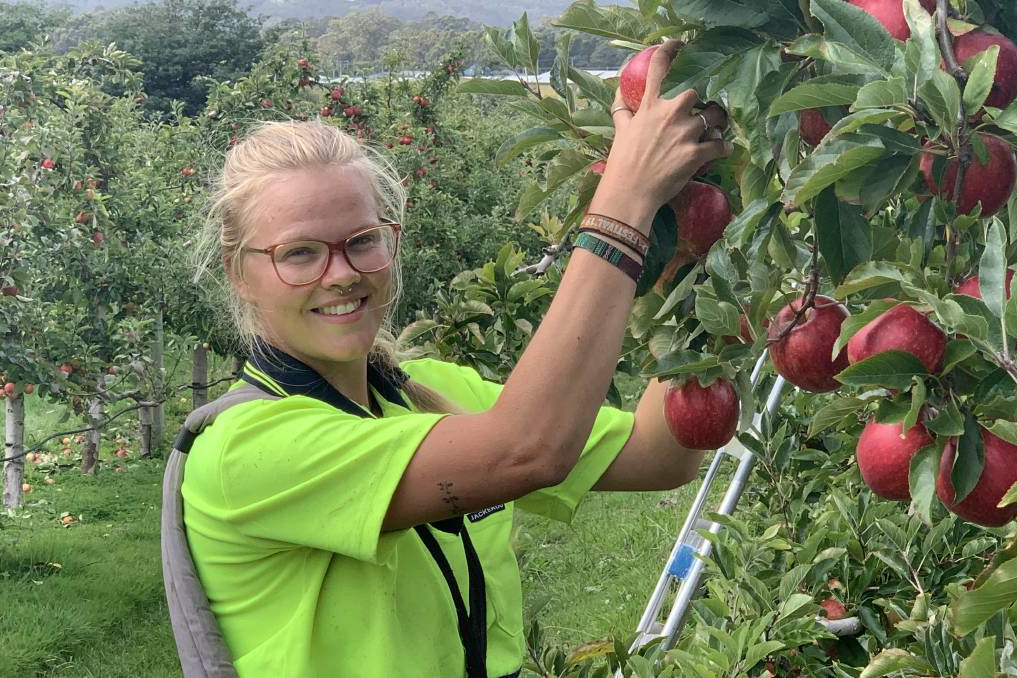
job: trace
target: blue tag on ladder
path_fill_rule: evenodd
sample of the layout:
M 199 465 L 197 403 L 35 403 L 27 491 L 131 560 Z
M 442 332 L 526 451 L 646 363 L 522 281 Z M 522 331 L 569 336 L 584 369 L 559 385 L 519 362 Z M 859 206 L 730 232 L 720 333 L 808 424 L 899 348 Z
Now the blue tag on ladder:
M 695 556 L 696 550 L 688 544 L 682 544 L 674 557 L 668 567 L 668 573 L 677 578 L 683 579 L 687 576 L 689 571 L 696 559 Z

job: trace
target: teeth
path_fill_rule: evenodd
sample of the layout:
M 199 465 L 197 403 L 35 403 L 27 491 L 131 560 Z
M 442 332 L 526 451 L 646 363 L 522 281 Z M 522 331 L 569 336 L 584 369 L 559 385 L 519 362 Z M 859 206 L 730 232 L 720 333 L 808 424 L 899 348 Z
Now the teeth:
M 318 312 L 325 315 L 344 315 L 353 312 L 359 308 L 363 300 L 362 299 L 348 304 L 319 308 Z

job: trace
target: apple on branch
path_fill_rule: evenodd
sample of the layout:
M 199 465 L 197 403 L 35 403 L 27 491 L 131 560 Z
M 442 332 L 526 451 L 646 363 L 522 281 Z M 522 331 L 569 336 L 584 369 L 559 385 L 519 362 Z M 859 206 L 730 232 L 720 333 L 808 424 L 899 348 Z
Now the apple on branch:
M 681 383 L 673 381 L 665 391 L 664 404 L 665 419 L 674 439 L 685 448 L 697 450 L 714 450 L 723 447 L 734 437 L 739 419 L 740 405 L 737 393 L 729 380 L 718 378 L 704 388 L 697 377 L 692 377 Z
M 788 331 L 804 300 L 799 298 L 786 306 L 773 318 L 768 329 L 770 357 L 776 371 L 789 382 L 805 390 L 813 392 L 835 391 L 840 385 L 833 376 L 849 367 L 846 351 L 840 351 L 835 359 L 832 355 L 833 348 L 839 336 L 841 325 L 849 314 L 846 308 L 835 300 L 822 295 L 816 295 L 814 306 L 806 310 L 797 324 Z
M 903 423 L 879 423 L 873 419 L 866 424 L 858 440 L 856 451 L 856 459 L 863 479 L 872 492 L 878 496 L 891 500 L 910 501 L 909 471 L 911 459 L 918 450 L 935 442 L 922 424 L 917 424 L 903 434 Z
M 1001 508 L 996 505 L 1017 480 L 1017 446 L 996 436 L 983 427 L 981 433 L 984 449 L 984 468 L 976 485 L 962 501 L 956 502 L 956 492 L 951 479 L 951 472 L 955 463 L 956 441 L 952 440 L 948 443 L 941 458 L 936 488 L 938 497 L 950 511 L 972 523 L 987 527 L 999 527 L 1014 519 L 1017 514 L 1017 503 Z
M 848 361 L 853 364 L 887 351 L 902 351 L 912 354 L 920 360 L 930 374 L 937 374 L 942 367 L 947 341 L 945 333 L 924 315 L 907 304 L 900 304 L 883 313 L 867 324 L 847 342 Z

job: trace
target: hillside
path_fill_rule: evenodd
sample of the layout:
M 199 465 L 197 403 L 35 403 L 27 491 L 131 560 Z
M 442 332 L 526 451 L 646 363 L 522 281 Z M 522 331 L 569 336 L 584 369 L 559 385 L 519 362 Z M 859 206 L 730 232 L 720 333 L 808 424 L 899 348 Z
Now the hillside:
M 279 19 L 295 19 L 318 18 L 328 16 L 344 16 L 352 12 L 361 12 L 373 7 L 402 20 L 416 20 L 429 13 L 445 16 L 460 16 L 483 24 L 507 26 L 526 11 L 532 21 L 548 16 L 557 16 L 570 4 L 570 0 L 253 0 L 250 5 L 252 13 Z M 131 0 L 72 0 L 68 3 L 75 11 L 83 12 L 138 4 Z

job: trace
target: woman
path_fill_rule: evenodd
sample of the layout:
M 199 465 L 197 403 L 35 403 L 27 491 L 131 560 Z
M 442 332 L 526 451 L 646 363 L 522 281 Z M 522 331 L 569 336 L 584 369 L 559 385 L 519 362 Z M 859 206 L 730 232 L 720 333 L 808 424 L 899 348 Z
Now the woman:
M 694 479 L 702 453 L 677 447 L 662 418 L 663 383 L 650 383 L 634 414 L 601 407 L 615 368 L 652 215 L 703 164 L 730 153 L 730 144 L 708 139 L 725 118 L 717 107 L 695 114 L 692 91 L 664 101 L 657 92 L 677 48 L 670 42 L 653 57 L 644 100 L 636 116 L 615 102 L 616 141 L 590 210 L 601 229 L 574 251 L 550 310 L 504 386 L 483 381 L 473 370 L 428 359 L 395 362 L 385 325 L 400 283 L 395 259 L 404 198 L 397 178 L 355 141 L 323 123 L 275 123 L 262 126 L 228 153 L 210 224 L 208 255 L 225 264 L 237 327 L 254 348 L 243 377 L 270 397 L 229 408 L 197 438 L 189 456 L 182 491 L 188 540 L 196 567 L 240 676 L 495 677 L 517 674 L 524 650 L 519 571 L 509 541 L 514 505 L 567 521 L 586 491 L 668 489 Z

